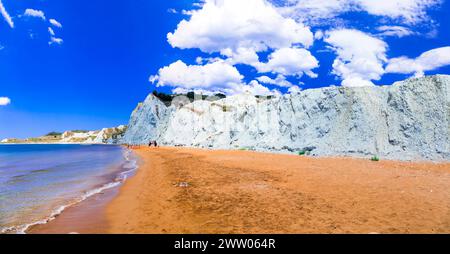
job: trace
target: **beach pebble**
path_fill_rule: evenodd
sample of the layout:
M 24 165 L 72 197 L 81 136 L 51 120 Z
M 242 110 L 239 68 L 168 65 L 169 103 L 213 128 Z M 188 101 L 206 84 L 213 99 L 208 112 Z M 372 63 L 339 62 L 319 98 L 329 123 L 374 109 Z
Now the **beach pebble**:
M 187 182 L 180 182 L 179 184 L 178 182 L 178 187 L 186 188 L 189 187 L 189 183 Z

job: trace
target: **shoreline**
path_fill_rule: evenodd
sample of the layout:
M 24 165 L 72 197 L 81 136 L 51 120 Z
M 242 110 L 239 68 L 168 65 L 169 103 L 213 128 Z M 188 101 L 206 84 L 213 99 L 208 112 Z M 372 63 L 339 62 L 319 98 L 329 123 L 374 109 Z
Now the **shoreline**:
M 369 154 L 355 153 L 353 154 L 346 154 L 324 155 L 303 155 L 312 158 L 329 158 L 360 159 L 364 160 L 366 159 L 370 159 L 371 156 L 375 156 L 380 157 L 381 160 L 386 161 L 399 162 L 422 163 L 426 163 L 441 164 L 450 163 L 450 160 L 443 159 L 439 160 L 423 159 L 403 159 L 387 157 L 378 156 L 374 154 Z M 252 152 L 273 154 L 286 155 L 292 155 L 297 156 L 297 153 L 289 150 L 281 150 L 253 149 L 246 149 L 242 150 L 237 148 L 218 148 L 196 147 L 183 146 L 179 147 L 172 145 L 164 145 L 163 147 L 173 148 L 190 149 L 195 149 L 207 151 L 245 151 Z M 97 143 L 0 143 L 0 145 L 87 145 L 116 146 L 127 147 L 127 144 L 119 144 Z M 148 146 L 145 144 L 135 145 L 144 148 Z
M 117 195 L 119 191 L 120 185 L 113 188 L 106 190 L 91 197 L 83 201 L 66 208 L 63 212 L 54 219 L 44 224 L 40 224 L 32 226 L 24 233 L 28 234 L 100 234 L 107 233 L 108 223 L 104 215 L 104 210 L 108 203 L 112 201 Z
M 130 177 L 134 175 L 138 169 L 138 162 L 139 158 L 135 155 L 131 149 L 127 149 L 123 146 L 124 152 L 124 167 L 126 163 L 132 163 L 130 168 L 123 167 L 121 171 L 116 172 L 112 181 L 106 182 L 102 185 L 87 191 L 78 199 L 62 207 L 56 209 L 51 215 L 44 219 L 27 225 L 23 232 L 27 234 L 39 234 L 80 233 L 84 234 L 89 233 L 102 233 L 106 232 L 107 224 L 104 214 L 104 209 L 109 202 L 118 194 L 120 186 Z
M 109 224 L 107 233 L 252 233 L 431 233 L 450 233 L 450 163 L 387 161 L 373 162 L 367 159 L 307 157 L 293 155 L 227 150 L 212 150 L 189 148 L 162 147 L 158 148 L 142 148 L 135 151 L 142 161 L 136 175 L 122 185 L 117 196 L 106 207 L 106 217 Z

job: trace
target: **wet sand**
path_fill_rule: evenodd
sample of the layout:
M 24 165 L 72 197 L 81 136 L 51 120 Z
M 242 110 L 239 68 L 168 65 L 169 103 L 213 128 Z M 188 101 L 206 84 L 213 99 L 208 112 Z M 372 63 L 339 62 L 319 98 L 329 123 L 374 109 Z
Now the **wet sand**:
M 118 187 L 106 190 L 99 194 L 97 194 L 77 204 L 67 208 L 58 216 L 53 220 L 45 224 L 32 226 L 27 231 L 28 234 L 67 234 L 71 233 L 88 234 L 102 234 L 108 232 L 108 222 L 105 216 L 105 209 L 107 206 L 119 192 L 119 188 Z
M 118 195 L 106 206 L 107 232 L 112 233 L 450 233 L 450 164 L 418 163 L 387 161 L 373 162 L 368 159 L 336 158 L 318 158 L 244 151 L 213 151 L 183 148 L 142 148 L 134 151 L 143 159 L 138 172 L 122 186 Z

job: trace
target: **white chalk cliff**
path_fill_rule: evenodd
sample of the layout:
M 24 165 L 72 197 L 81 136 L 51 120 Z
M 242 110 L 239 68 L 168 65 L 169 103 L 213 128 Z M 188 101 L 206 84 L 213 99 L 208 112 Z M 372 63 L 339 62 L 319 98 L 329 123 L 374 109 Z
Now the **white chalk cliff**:
M 125 132 L 128 126 L 121 125 L 117 127 L 107 128 L 103 128 L 102 130 L 92 131 L 84 131 L 80 132 L 72 131 L 67 131 L 63 133 L 59 142 L 64 143 L 75 143 L 98 144 L 116 144 Z
M 117 144 L 122 138 L 128 126 L 121 125 L 121 126 L 110 128 L 103 128 L 102 130 L 92 131 L 84 131 L 80 130 L 74 131 L 66 131 L 63 133 L 52 132 L 46 135 L 38 137 L 22 139 L 13 138 L 9 139 L 3 139 L 0 143 L 7 144 Z
M 358 156 L 377 155 L 385 159 L 450 161 L 450 75 L 437 75 L 420 78 L 412 78 L 389 86 L 359 87 L 332 87 L 304 90 L 297 94 L 289 94 L 269 99 L 258 99 L 251 95 L 238 95 L 215 101 L 196 101 L 180 107 L 166 106 L 153 95 L 149 95 L 145 101 L 139 105 L 132 114 L 128 128 L 121 142 L 135 144 L 145 144 L 152 140 L 156 140 L 162 144 L 174 146 L 188 146 L 210 148 L 235 149 L 243 148 L 268 151 L 284 151 L 288 152 L 309 151 L 314 155 L 327 156 L 343 155 Z

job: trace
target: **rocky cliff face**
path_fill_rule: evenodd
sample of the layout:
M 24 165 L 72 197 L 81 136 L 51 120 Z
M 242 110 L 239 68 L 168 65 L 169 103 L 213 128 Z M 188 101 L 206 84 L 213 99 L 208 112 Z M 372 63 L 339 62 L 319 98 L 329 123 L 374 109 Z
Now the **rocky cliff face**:
M 450 160 L 450 77 L 445 74 L 421 78 L 415 78 L 396 83 L 392 86 L 355 88 L 333 87 L 305 90 L 298 94 L 286 95 L 270 99 L 258 99 L 250 95 L 239 95 L 212 102 L 208 101 L 196 101 L 178 108 L 174 106 L 167 107 L 152 95 L 133 112 L 128 129 L 121 142 L 147 144 L 149 140 L 158 140 L 161 144 L 228 149 L 247 149 L 290 152 L 309 151 L 314 155 L 332 156 L 337 155 L 365 156 L 377 155 L 383 158 L 407 160 Z
M 92 131 L 67 131 L 63 133 L 60 141 L 58 142 L 65 143 L 75 143 L 98 144 L 116 144 L 121 139 L 122 139 L 124 134 L 127 129 L 127 126 L 121 125 L 117 127 L 107 128 L 103 128 L 102 130 Z
M 175 107 L 168 107 L 152 94 L 150 94 L 143 103 L 140 103 L 132 113 L 128 127 L 128 129 L 125 133 L 121 143 L 134 144 L 148 144 L 150 140 L 160 140 L 166 129 L 169 120 Z

